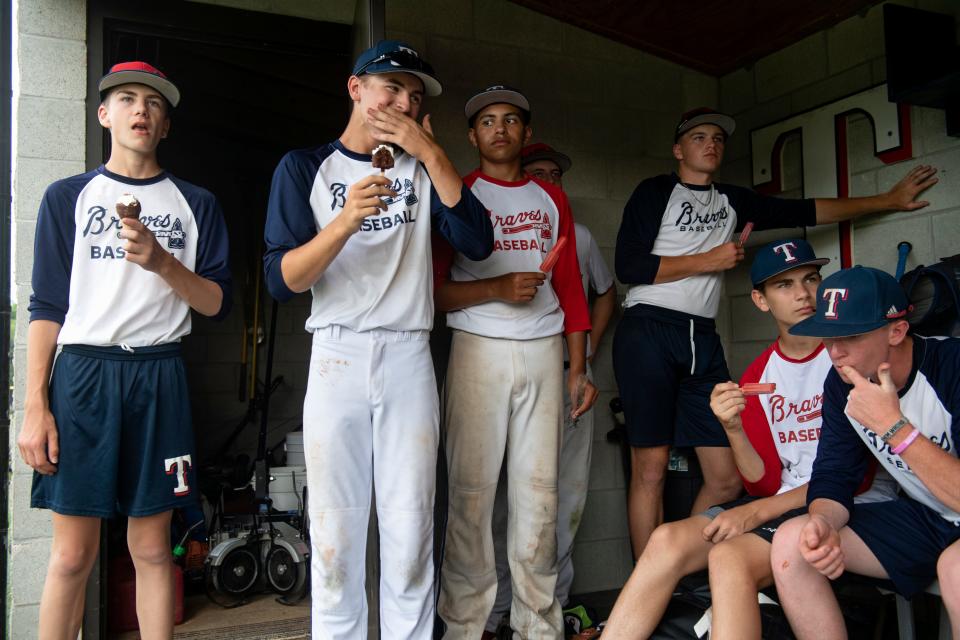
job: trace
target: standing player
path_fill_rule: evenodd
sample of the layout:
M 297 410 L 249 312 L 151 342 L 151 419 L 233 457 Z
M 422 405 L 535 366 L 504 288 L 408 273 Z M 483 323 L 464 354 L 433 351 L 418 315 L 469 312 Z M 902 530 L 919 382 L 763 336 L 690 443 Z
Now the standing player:
M 735 230 L 752 221 L 758 229 L 806 226 L 836 222 L 884 210 L 915 210 L 928 204 L 914 199 L 919 193 L 936 183 L 935 169 L 924 166 L 913 169 L 887 193 L 872 197 L 839 199 L 789 200 L 762 196 L 748 189 L 713 182 L 713 177 L 722 162 L 726 138 L 734 132 L 734 119 L 703 107 L 684 114 L 676 128 L 673 152 L 678 164 L 676 173 L 647 179 L 638 186 L 627 203 L 617 241 L 616 272 L 620 281 L 631 286 L 625 300 L 626 310 L 614 337 L 614 368 L 626 416 L 628 439 L 632 447 L 632 468 L 628 511 L 633 552 L 639 558 L 652 531 L 663 519 L 662 493 L 670 446 L 694 447 L 704 474 L 704 484 L 691 511 L 698 514 L 711 505 L 733 499 L 740 491 L 733 460 L 723 430 L 708 408 L 710 390 L 729 376 L 715 323 L 722 273 L 743 259 L 743 248 L 731 240 Z
M 562 359 L 561 334 L 565 334 L 570 357 L 568 393 L 577 400 L 571 416 L 577 418 L 592 406 L 597 391 L 586 376 L 587 308 L 577 263 L 573 222 L 567 198 L 559 188 L 528 178 L 521 167 L 521 149 L 531 135 L 529 102 L 521 93 L 503 86 L 492 86 L 472 97 L 465 105 L 470 141 L 479 151 L 481 166 L 464 180 L 490 211 L 495 233 L 494 253 L 486 260 L 476 261 L 461 253 L 453 257 L 451 279 L 438 287 L 437 301 L 454 333 L 445 388 L 445 430 L 449 477 L 449 513 L 439 607 L 449 638 L 480 638 L 493 607 L 498 584 L 490 524 L 501 467 L 506 463 L 508 486 L 508 557 L 512 579 L 511 625 L 520 637 L 561 637 L 563 630 L 560 605 L 555 596 L 557 548 L 557 479 L 562 420 Z M 541 263 L 555 245 L 566 242 L 553 269 L 541 272 Z M 440 257 L 439 274 L 448 271 Z
M 573 578 L 573 545 L 587 497 L 592 446 L 594 417 L 592 408 L 575 420 L 571 417 L 572 403 L 569 393 L 564 391 L 564 428 L 562 436 L 558 483 L 558 572 L 556 595 L 562 607 L 567 607 Z M 612 276 L 589 229 L 580 223 L 575 223 L 577 255 L 585 296 L 591 288 L 595 294 L 590 314 L 591 328 L 587 338 L 587 375 L 592 379 L 590 365 L 614 311 L 617 296 Z M 506 556 L 506 485 L 503 473 L 498 488 L 494 513 L 494 536 L 498 581 L 497 595 L 493 611 L 486 626 L 487 632 L 493 632 L 509 609 L 511 600 L 509 565 Z M 534 143 L 523 148 L 521 154 L 523 169 L 529 176 L 563 189 L 562 176 L 572 165 L 570 158 L 544 143 Z M 569 359 L 565 354 L 564 388 L 568 381 Z
M 657 626 L 681 577 L 708 567 L 713 607 L 711 638 L 760 638 L 761 622 L 756 592 L 771 585 L 770 543 L 779 524 L 801 512 L 820 433 L 823 381 L 832 366 L 828 355 L 819 339 L 791 336 L 788 329 L 814 313 L 820 267 L 830 260 L 817 258 L 806 240 L 776 240 L 758 251 L 751 269 L 753 303 L 762 311 L 770 313 L 778 328 L 778 338 L 747 368 L 739 384 L 728 382 L 717 384 L 711 395 L 711 408 L 725 430 L 739 472 L 749 496 L 705 511 L 681 521 L 664 524 L 655 530 L 628 583 L 622 591 L 604 631 L 604 638 L 647 638 Z M 857 500 L 880 500 L 893 498 L 892 482 L 887 474 Z M 746 397 L 740 385 L 769 382 L 777 385 L 773 393 Z M 874 478 L 872 468 L 860 489 L 867 489 Z
M 960 440 L 960 338 L 925 338 L 909 335 L 908 302 L 896 279 L 883 271 L 859 266 L 826 277 L 818 289 L 816 315 L 791 328 L 792 335 L 822 337 L 833 366 L 825 382 L 821 443 L 807 494 L 809 514 L 784 523 L 773 540 L 772 567 L 783 607 L 797 638 L 846 638 L 846 627 L 829 582 L 847 570 L 893 581 L 896 591 L 909 598 L 923 591 L 937 576 L 938 559 L 944 571 L 956 563 L 950 559 L 960 541 L 960 460 L 956 451 Z M 892 475 L 902 491 L 898 499 L 882 504 L 854 504 L 852 497 L 858 476 L 874 458 Z M 954 617 L 951 622 L 956 631 L 959 621 Z M 956 614 L 954 591 L 952 615 Z
M 99 123 L 111 133 L 111 152 L 106 164 L 90 172 L 52 183 L 44 195 L 38 214 L 27 348 L 27 379 L 24 418 L 18 444 L 22 458 L 35 470 L 31 506 L 53 510 L 53 545 L 41 602 L 38 635 L 42 640 L 77 637 L 82 619 L 85 583 L 100 548 L 100 520 L 121 513 L 128 516 L 128 546 L 136 569 L 138 619 L 143 638 L 171 638 L 175 614 L 169 521 L 174 508 L 195 504 L 194 443 L 186 380 L 178 341 L 191 331 L 190 310 L 221 319 L 231 308 L 227 234 L 220 207 L 211 193 L 173 177 L 158 165 L 157 146 L 169 133 L 171 109 L 178 104 L 180 92 L 159 70 L 141 61 L 115 64 L 99 83 L 102 101 L 97 112 Z M 138 200 L 140 210 L 122 219 L 117 211 Z M 63 348 L 54 365 L 57 344 Z
M 483 259 L 491 252 L 491 228 L 485 210 L 465 186 L 432 135 L 428 115 L 417 124 L 423 95 L 439 96 L 441 87 L 430 66 L 407 44 L 384 40 L 360 55 L 346 86 L 354 108 L 340 139 L 316 148 L 289 152 L 274 174 L 266 225 L 265 277 L 271 294 L 282 301 L 309 289 L 314 299 L 306 327 L 314 335 L 304 416 L 312 548 L 312 626 L 314 638 L 366 638 L 367 606 L 364 590 L 364 565 L 371 492 L 375 488 L 381 550 L 380 620 L 384 638 L 431 638 L 434 617 L 433 556 L 433 513 L 438 435 L 438 398 L 428 342 L 433 316 L 430 236 L 432 227 L 472 259 Z M 380 144 L 390 145 L 396 155 L 394 166 L 378 172 L 371 166 L 371 151 Z

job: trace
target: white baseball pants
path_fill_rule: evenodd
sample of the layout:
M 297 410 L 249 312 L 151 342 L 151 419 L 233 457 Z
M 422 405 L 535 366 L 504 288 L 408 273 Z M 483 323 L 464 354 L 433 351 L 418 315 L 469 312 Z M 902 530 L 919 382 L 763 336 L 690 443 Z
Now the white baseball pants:
M 375 486 L 380 539 L 380 626 L 383 639 L 431 639 L 434 619 L 433 513 L 438 435 L 438 401 L 427 331 L 403 332 L 380 330 L 356 333 L 337 325 L 315 331 L 304 411 L 304 439 L 309 491 L 312 587 L 312 638 L 361 640 L 367 637 L 367 606 L 364 587 L 367 532 L 372 487 Z
M 563 391 L 564 399 L 563 414 L 564 422 L 558 479 L 558 523 L 557 528 L 558 550 L 558 577 L 555 591 L 558 602 L 564 607 L 568 604 L 574 573 L 572 556 L 575 537 L 580 524 L 587 497 L 589 482 L 594 424 L 594 413 L 593 408 L 574 421 L 570 417 L 572 404 L 567 391 L 567 374 L 565 370 Z M 495 631 L 501 619 L 510 609 L 511 600 L 510 571 L 506 553 L 506 536 L 507 508 L 505 487 L 498 486 L 494 509 L 493 530 L 498 586 L 493 611 L 486 624 L 486 630 Z M 588 376 L 593 377 L 588 364 Z
M 507 554 L 513 578 L 511 624 L 519 638 L 559 638 L 564 633 L 560 606 L 554 595 L 556 576 L 557 473 L 562 422 L 562 350 L 559 336 L 530 340 L 494 339 L 454 330 L 445 388 L 445 431 L 449 481 L 449 509 L 438 611 L 447 626 L 446 639 L 478 639 L 493 607 L 497 584 L 491 523 L 500 469 L 506 457 L 508 488 Z

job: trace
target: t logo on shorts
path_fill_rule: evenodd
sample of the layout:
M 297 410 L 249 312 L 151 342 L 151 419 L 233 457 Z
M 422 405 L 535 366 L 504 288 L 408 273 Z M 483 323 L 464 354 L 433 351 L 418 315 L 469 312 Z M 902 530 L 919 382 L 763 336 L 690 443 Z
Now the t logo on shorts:
M 839 315 L 837 311 L 837 306 L 839 301 L 847 299 L 848 289 L 844 288 L 829 288 L 824 290 L 822 297 L 827 301 L 827 307 L 824 313 L 824 318 L 829 319 L 837 319 Z
M 190 494 L 190 488 L 187 483 L 187 473 L 192 463 L 191 454 L 183 455 L 165 459 L 164 465 L 167 475 L 177 475 L 177 485 L 174 489 L 174 496 L 184 496 Z
M 784 256 L 785 262 L 789 263 L 797 260 L 797 258 L 791 253 L 790 249 L 796 249 L 796 244 L 792 242 L 788 242 L 775 246 L 773 249 L 774 253 L 782 253 Z

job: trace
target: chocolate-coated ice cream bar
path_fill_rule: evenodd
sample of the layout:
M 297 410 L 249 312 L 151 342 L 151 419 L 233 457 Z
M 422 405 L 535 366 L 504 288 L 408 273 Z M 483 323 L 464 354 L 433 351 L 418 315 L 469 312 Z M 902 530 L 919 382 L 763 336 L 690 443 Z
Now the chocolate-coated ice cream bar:
M 388 145 L 380 145 L 372 151 L 372 164 L 375 169 L 380 169 L 382 172 L 395 166 L 394 158 L 394 153 L 392 148 Z
M 116 204 L 116 209 L 117 213 L 121 219 L 128 218 L 139 219 L 141 212 L 141 205 L 137 198 L 131 194 L 125 193 L 118 200 Z

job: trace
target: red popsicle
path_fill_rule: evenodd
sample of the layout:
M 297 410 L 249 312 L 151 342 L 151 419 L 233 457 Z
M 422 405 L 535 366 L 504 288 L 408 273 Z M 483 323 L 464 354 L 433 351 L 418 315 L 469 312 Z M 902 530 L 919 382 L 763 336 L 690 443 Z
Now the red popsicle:
M 559 258 L 560 252 L 567 243 L 567 239 L 565 236 L 559 238 L 554 246 L 550 251 L 540 266 L 540 271 L 544 273 L 549 273 L 555 265 Z
M 746 223 L 740 235 L 738 243 L 740 247 L 744 246 L 755 224 L 751 221 Z
M 773 393 L 776 389 L 776 383 L 745 383 L 740 388 L 745 396 L 749 396 Z

